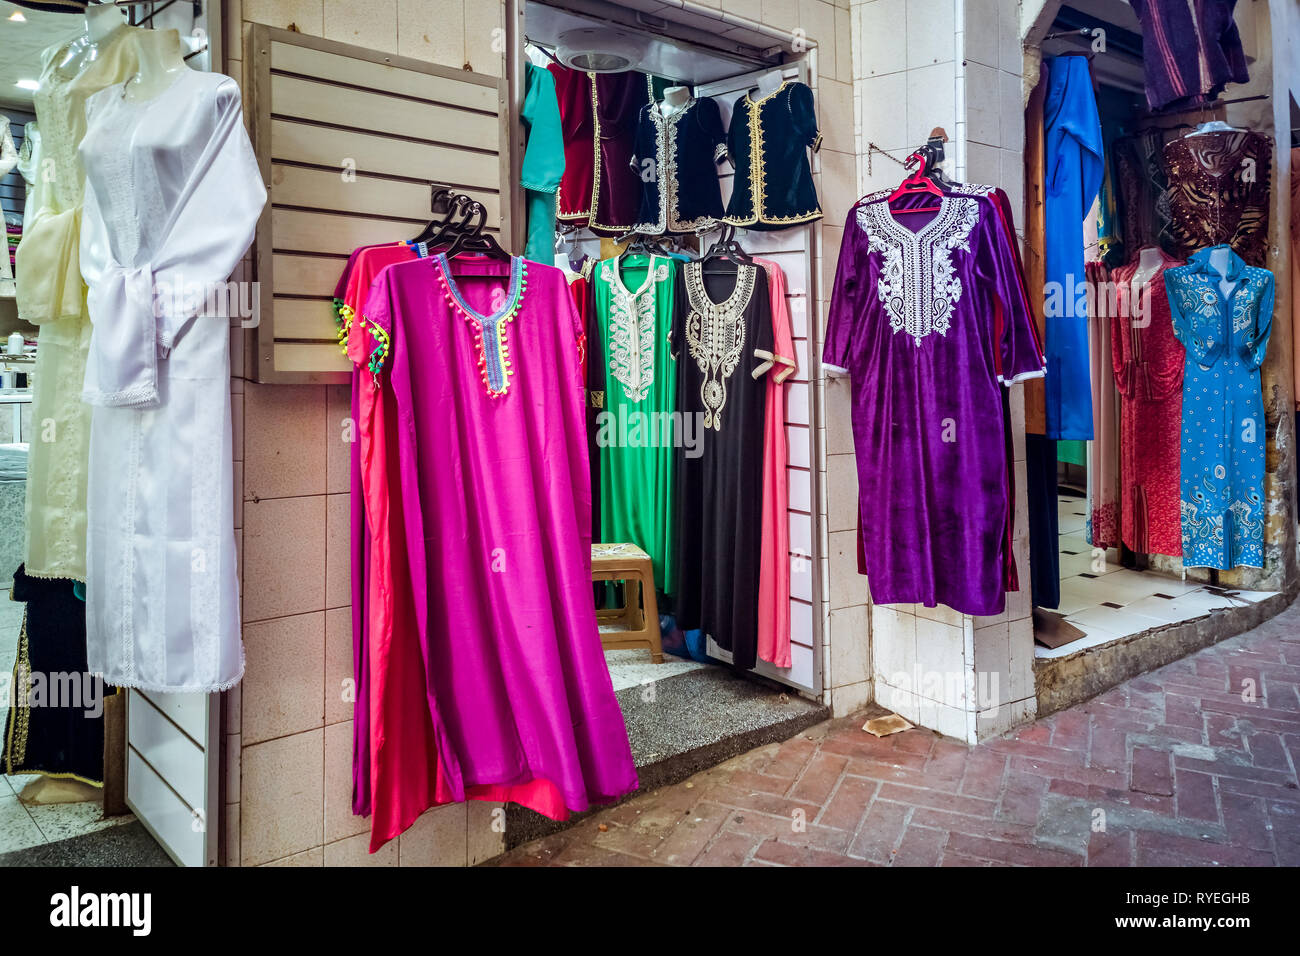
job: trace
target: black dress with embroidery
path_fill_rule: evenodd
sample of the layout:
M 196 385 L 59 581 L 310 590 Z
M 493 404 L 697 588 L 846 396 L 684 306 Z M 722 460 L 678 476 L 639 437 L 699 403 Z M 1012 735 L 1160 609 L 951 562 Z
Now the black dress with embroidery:
M 756 663 L 762 515 L 764 438 L 767 385 L 765 375 L 773 366 L 773 331 L 766 273 L 761 267 L 716 260 L 685 265 L 677 295 L 685 295 L 686 309 L 678 310 L 671 343 L 678 366 L 678 405 L 683 418 L 676 470 L 678 536 L 676 600 L 677 621 L 682 630 L 701 629 L 732 654 L 734 668 L 747 671 Z
M 102 705 L 105 694 L 114 692 L 101 678 L 87 673 L 86 619 L 85 602 L 74 593 L 74 582 L 68 579 L 47 579 L 28 576 L 21 565 L 15 573 L 11 600 L 26 603 L 11 685 L 11 698 L 5 730 L 3 772 L 10 775 L 39 773 L 57 777 L 69 777 L 97 785 L 103 782 L 104 723 Z
M 690 99 L 681 107 L 664 114 L 659 104 L 647 104 L 639 113 L 632 165 L 641 180 L 639 213 L 634 229 L 647 234 L 688 233 L 711 227 L 724 213 L 716 164 L 726 157 L 726 137 L 718 104 L 711 98 Z
M 735 172 L 733 191 L 726 209 L 725 222 L 756 230 L 775 230 L 819 219 L 822 215 L 815 189 L 807 149 L 817 150 L 821 143 L 811 88 L 802 83 L 787 81 L 771 93 L 754 101 L 747 92 L 734 105 L 728 135 L 728 149 Z

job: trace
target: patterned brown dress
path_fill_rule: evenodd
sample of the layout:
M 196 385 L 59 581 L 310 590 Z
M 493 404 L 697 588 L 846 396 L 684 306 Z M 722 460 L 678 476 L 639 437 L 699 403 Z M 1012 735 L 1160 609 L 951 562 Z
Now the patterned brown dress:
M 1181 259 L 1207 247 L 1227 243 L 1249 266 L 1264 267 L 1268 244 L 1271 141 L 1263 135 L 1247 131 L 1218 131 L 1181 137 L 1166 145 L 1164 153 L 1168 181 L 1174 254 Z

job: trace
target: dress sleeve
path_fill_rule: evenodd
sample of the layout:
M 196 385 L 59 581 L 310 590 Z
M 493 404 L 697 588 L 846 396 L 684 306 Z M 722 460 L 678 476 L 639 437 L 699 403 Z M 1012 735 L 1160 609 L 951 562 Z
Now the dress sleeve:
M 797 359 L 793 341 L 792 326 L 787 295 L 786 279 L 780 267 L 773 263 L 765 266 L 768 273 L 769 302 L 772 316 L 773 339 L 773 360 L 776 365 L 772 378 L 779 384 L 783 382 L 797 371 Z
M 1267 276 L 1260 298 L 1257 317 L 1252 331 L 1247 335 L 1244 345 L 1244 355 L 1250 368 L 1257 369 L 1262 365 L 1270 336 L 1275 300 L 1274 275 L 1270 272 Z
M 1132 381 L 1129 375 L 1128 356 L 1130 342 L 1128 334 L 1128 325 L 1131 320 L 1131 291 L 1127 277 L 1123 280 L 1115 280 L 1112 272 L 1112 278 L 1116 283 L 1116 299 L 1117 307 L 1110 319 L 1111 363 L 1115 384 L 1119 393 L 1126 397 L 1132 397 Z
M 645 110 L 657 108 L 652 104 L 641 109 L 638 113 L 634 128 L 631 151 L 628 162 L 629 167 L 633 173 L 637 175 L 640 181 L 645 182 L 642 163 L 648 158 L 653 163 L 657 163 L 657 152 L 652 136 L 646 135 L 648 126 L 654 122 L 645 114 Z M 657 178 L 660 171 L 655 167 L 654 174 Z
M 737 168 L 737 157 L 739 153 L 738 138 L 741 128 L 744 124 L 743 120 L 738 121 L 738 117 L 742 117 L 743 113 L 745 97 L 743 96 L 736 99 L 733 105 L 731 117 L 727 132 L 726 149 L 726 158 L 733 168 Z
M 834 374 L 847 375 L 853 357 L 852 352 L 853 332 L 859 316 L 865 311 L 866 279 L 869 273 L 869 251 L 859 246 L 862 229 L 857 224 L 857 207 L 850 212 L 844 231 L 829 307 L 821 367 Z
M 204 287 L 226 280 L 251 244 L 267 195 L 260 168 L 245 127 L 239 87 L 225 76 L 216 91 L 214 124 L 208 143 L 192 164 L 169 236 L 166 258 L 155 264 L 155 283 L 162 283 L 173 277 L 172 288 L 182 287 L 181 283 L 196 280 Z M 191 315 L 164 311 L 156 325 L 157 344 L 163 354 L 169 351 Z
M 547 70 L 528 63 L 527 74 L 527 91 L 521 117 L 527 128 L 527 141 L 521 169 L 521 185 L 524 189 L 551 194 L 558 189 L 565 167 L 561 120 L 554 76 Z
M 358 344 L 358 354 L 377 382 L 391 354 L 394 304 L 391 269 L 385 269 L 370 286 L 358 324 L 358 337 L 365 345 Z
M 994 206 L 992 212 L 997 221 L 990 222 L 975 234 L 982 237 L 977 258 L 977 267 L 987 281 L 996 301 L 999 324 L 997 336 L 998 379 L 1006 386 L 1045 375 L 1045 359 L 1028 299 L 1023 272 L 1002 208 Z
M 1165 274 L 1166 288 L 1175 335 L 1182 344 L 1190 357 L 1203 367 L 1208 367 L 1215 362 L 1226 344 L 1199 335 L 1193 316 L 1186 314 L 1179 292 L 1183 283 L 1176 270 L 1167 270 Z
M 819 150 L 822 140 L 822 134 L 818 127 L 812 90 L 806 84 L 796 83 L 791 85 L 791 91 L 788 102 L 793 128 L 798 142 L 810 148 L 815 152 Z
M 760 378 L 774 367 L 774 342 L 773 319 L 769 291 L 769 281 L 767 271 L 763 266 L 754 266 L 755 275 L 752 298 L 756 328 L 754 355 L 758 362 L 751 371 L 751 376 L 755 379 Z
M 710 97 L 699 99 L 696 113 L 701 134 L 709 145 L 715 163 L 721 163 L 728 155 L 727 134 L 723 127 L 721 113 L 716 100 Z
M 682 263 L 674 269 L 673 283 L 673 302 L 669 350 L 670 357 L 675 360 L 680 359 L 685 341 L 686 323 L 689 316 L 689 306 L 686 281 L 687 264 Z

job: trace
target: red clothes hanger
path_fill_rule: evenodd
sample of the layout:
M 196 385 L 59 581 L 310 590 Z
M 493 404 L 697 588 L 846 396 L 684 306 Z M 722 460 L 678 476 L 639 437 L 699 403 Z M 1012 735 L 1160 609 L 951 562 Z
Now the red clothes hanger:
M 918 163 L 916 171 L 908 175 L 890 195 L 886 201 L 891 205 L 898 199 L 908 195 L 925 192 L 943 198 L 945 194 L 938 180 L 942 174 L 937 174 L 938 157 L 942 155 L 936 151 L 933 138 L 925 146 L 921 147 L 908 156 L 906 161 L 909 165 L 914 161 Z M 902 211 L 910 213 L 930 212 L 937 211 L 938 207 L 921 207 Z

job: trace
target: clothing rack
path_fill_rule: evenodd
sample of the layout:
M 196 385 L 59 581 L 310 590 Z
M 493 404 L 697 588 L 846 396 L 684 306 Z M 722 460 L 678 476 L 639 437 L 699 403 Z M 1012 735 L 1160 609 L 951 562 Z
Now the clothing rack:
M 1205 114 L 1219 107 L 1248 102 L 1271 99 L 1270 94 L 1265 93 L 1248 96 L 1210 101 L 1199 106 L 1176 109 L 1166 109 L 1154 111 L 1149 111 L 1141 115 L 1142 118 L 1148 118 L 1194 114 Z

